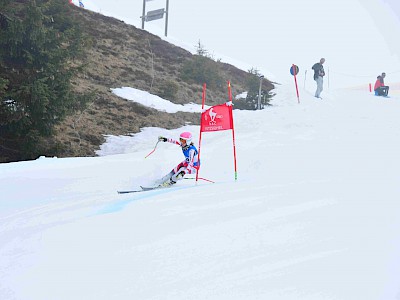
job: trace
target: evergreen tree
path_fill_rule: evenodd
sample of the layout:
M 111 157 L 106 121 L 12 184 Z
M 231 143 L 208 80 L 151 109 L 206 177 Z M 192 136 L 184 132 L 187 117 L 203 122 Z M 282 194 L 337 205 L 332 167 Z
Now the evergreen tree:
M 192 81 L 195 83 L 200 84 L 207 83 L 208 86 L 216 88 L 222 86 L 223 82 L 222 76 L 221 76 L 217 66 L 213 60 L 212 56 L 208 52 L 201 43 L 199 40 L 196 50 L 197 55 L 194 55 L 191 59 L 187 60 L 183 66 L 181 74 L 182 79 L 186 81 Z
M 251 68 L 253 69 L 248 70 L 249 76 L 246 83 L 248 90 L 247 94 L 246 99 L 239 100 L 235 101 L 235 108 L 237 109 L 254 110 L 258 109 L 258 103 L 260 83 L 260 78 L 261 74 L 257 69 Z M 269 101 L 273 95 L 266 90 L 262 88 L 261 91 L 261 109 L 263 109 L 266 105 L 270 105 Z
M 0 3 L 0 9 L 1 11 L 5 11 L 6 7 L 8 6 L 11 1 L 12 0 L 1 0 Z
M 71 19 L 70 12 L 71 8 L 67 1 L 59 0 L 29 0 L 13 17 L 8 19 L 7 24 L 0 34 L 0 114 L 1 118 L 0 129 L 1 144 L 10 150 L 14 150 L 14 159 L 27 159 L 36 157 L 41 146 L 41 137 L 50 136 L 55 125 L 64 119 L 66 115 L 72 111 L 75 106 L 80 106 L 90 98 L 80 95 L 74 94 L 72 90 L 71 78 L 81 68 L 73 63 L 73 59 L 83 54 L 84 39 L 76 23 Z

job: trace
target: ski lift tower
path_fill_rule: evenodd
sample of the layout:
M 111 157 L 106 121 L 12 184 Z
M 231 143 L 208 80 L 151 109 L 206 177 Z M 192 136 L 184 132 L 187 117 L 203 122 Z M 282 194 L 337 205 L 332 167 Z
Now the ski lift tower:
M 146 15 L 146 2 L 152 1 L 154 0 L 143 0 L 143 10 L 141 18 L 142 18 L 142 29 L 144 29 L 144 26 L 145 22 L 153 21 L 155 20 L 162 19 L 165 13 L 166 16 L 165 21 L 165 36 L 167 36 L 168 24 L 168 18 L 169 12 L 168 14 L 169 8 L 169 0 L 166 0 L 166 8 L 159 9 L 151 11 L 148 11 Z

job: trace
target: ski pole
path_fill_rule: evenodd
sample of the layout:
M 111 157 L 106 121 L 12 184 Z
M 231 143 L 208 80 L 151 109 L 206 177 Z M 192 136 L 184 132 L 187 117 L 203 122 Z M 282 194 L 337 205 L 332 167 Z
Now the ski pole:
M 156 149 L 159 142 L 158 140 L 154 148 L 150 153 L 145 156 L 145 158 L 146 158 L 151 155 L 151 154 L 155 152 Z
M 200 177 L 197 178 L 198 180 L 202 180 L 212 183 L 216 183 L 214 181 L 210 180 Z M 183 179 L 190 180 L 195 180 L 196 178 L 185 178 Z
M 211 183 L 216 183 L 214 181 L 210 180 L 200 177 L 198 177 L 199 180 L 203 180 Z

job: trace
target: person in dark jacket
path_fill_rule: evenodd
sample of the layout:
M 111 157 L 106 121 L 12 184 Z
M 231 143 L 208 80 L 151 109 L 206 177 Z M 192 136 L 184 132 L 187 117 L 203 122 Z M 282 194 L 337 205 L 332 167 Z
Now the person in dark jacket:
M 323 77 L 325 76 L 325 72 L 323 66 L 325 59 L 323 58 L 321 58 L 319 63 L 315 63 L 312 67 L 312 68 L 314 71 L 314 80 L 316 81 L 317 85 L 317 89 L 315 93 L 315 97 L 317 98 L 321 98 L 320 95 L 323 89 Z
M 387 97 L 388 96 L 389 86 L 386 86 L 384 83 L 384 79 L 386 76 L 385 72 L 384 74 L 383 72 L 382 74 L 378 76 L 374 86 L 375 95 L 379 96 L 383 96 Z

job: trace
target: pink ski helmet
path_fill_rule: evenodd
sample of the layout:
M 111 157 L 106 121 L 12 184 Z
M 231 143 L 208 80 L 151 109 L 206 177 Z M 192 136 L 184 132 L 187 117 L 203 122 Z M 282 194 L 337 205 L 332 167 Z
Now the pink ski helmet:
M 189 132 L 184 132 L 180 134 L 180 139 L 181 141 L 184 140 L 186 141 L 186 145 L 190 145 L 192 141 L 192 134 Z

